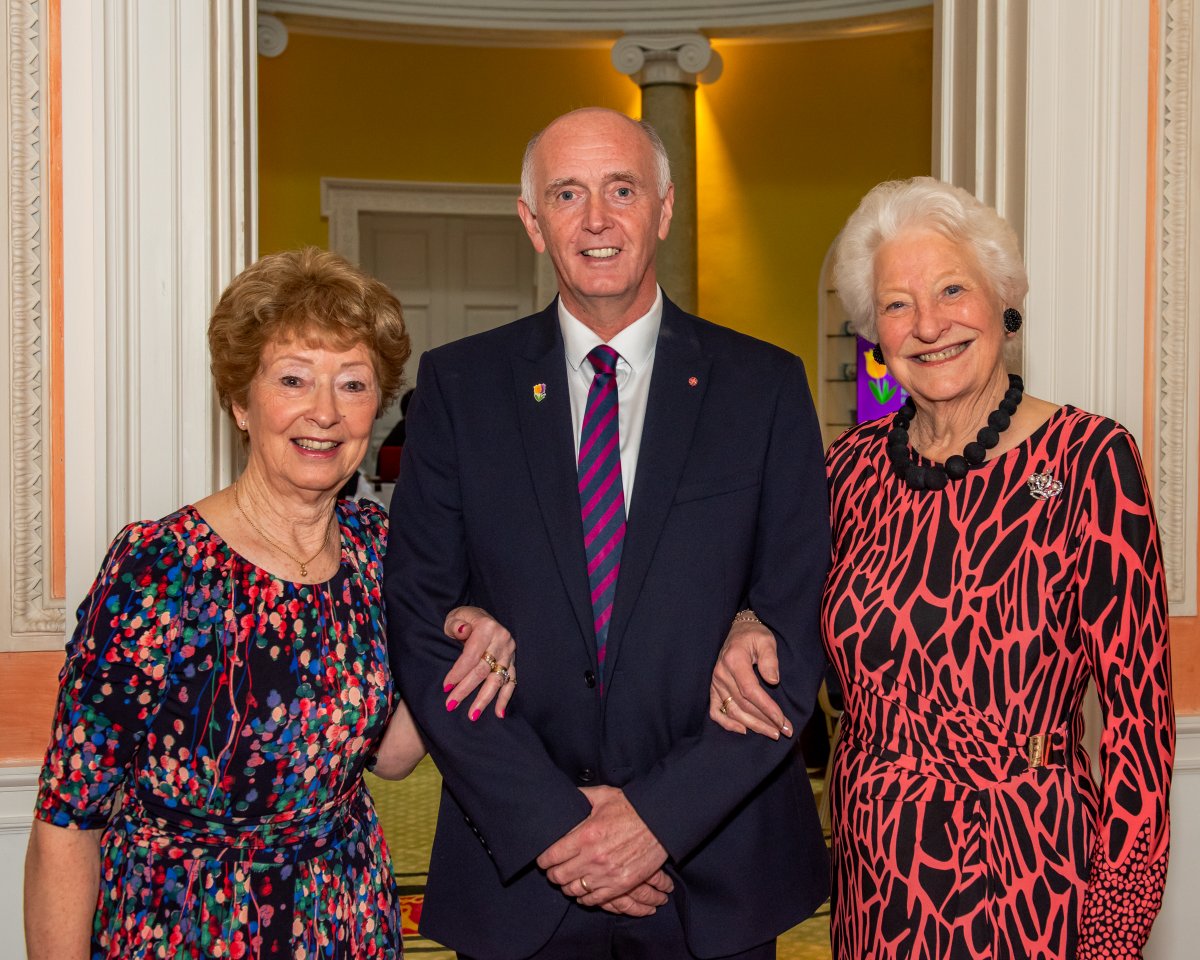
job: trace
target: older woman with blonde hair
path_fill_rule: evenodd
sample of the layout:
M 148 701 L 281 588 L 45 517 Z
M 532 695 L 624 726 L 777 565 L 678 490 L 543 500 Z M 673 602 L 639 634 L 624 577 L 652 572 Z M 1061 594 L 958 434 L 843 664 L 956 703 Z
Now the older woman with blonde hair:
M 29 958 L 253 957 L 394 958 L 401 954 L 400 910 L 390 859 L 362 774 L 366 766 L 391 779 L 407 775 L 425 751 L 406 706 L 397 699 L 387 658 L 381 580 L 388 518 L 375 504 L 337 499 L 337 491 L 362 460 L 375 418 L 396 396 L 410 348 L 398 302 L 386 288 L 336 255 L 311 248 L 265 257 L 238 276 L 220 299 L 208 328 L 216 392 L 246 441 L 247 465 L 233 485 L 159 520 L 129 524 L 114 541 L 80 613 L 62 676 L 51 742 L 42 774 L 26 870 L 26 934 Z M 495 699 L 498 714 L 511 696 L 512 638 L 493 638 L 490 651 L 469 643 L 445 679 L 449 708 L 479 687 L 473 711 Z
M 927 178 L 877 185 L 849 219 L 837 247 L 838 291 L 859 334 L 877 341 L 876 355 L 909 396 L 899 414 L 852 428 L 826 454 L 833 528 L 832 565 L 821 601 L 823 640 L 845 695 L 842 735 L 831 776 L 833 865 L 832 940 L 835 958 L 1138 958 L 1162 899 L 1169 838 L 1168 795 L 1174 743 L 1165 583 L 1153 509 L 1135 442 L 1124 428 L 1107 418 L 1032 397 L 1006 368 L 1005 347 L 1018 333 L 1027 281 L 1015 234 L 995 212 L 961 189 Z M 770 625 L 746 623 L 730 638 L 713 674 L 710 717 L 729 729 L 775 735 L 784 718 L 757 680 L 779 677 Z M 1093 681 L 1103 710 L 1098 785 L 1081 742 L 1083 694 Z

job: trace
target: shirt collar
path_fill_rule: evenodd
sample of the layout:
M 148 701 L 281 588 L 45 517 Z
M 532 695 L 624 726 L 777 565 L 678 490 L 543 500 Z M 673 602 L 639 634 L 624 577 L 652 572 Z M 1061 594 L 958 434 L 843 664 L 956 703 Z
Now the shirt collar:
M 652 360 L 657 342 L 663 311 L 663 296 L 661 288 L 656 286 L 656 297 L 648 312 L 618 333 L 608 343 L 636 374 Z M 558 316 L 564 344 L 566 359 L 572 370 L 578 371 L 590 351 L 595 347 L 605 342 L 593 331 L 571 314 L 559 297 L 558 304 Z

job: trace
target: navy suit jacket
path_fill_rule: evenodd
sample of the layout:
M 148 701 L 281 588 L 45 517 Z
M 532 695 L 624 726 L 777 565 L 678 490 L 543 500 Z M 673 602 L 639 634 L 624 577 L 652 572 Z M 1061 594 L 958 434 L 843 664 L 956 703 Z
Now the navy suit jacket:
M 782 684 L 773 692 L 799 731 L 810 715 L 825 663 L 818 634 L 818 604 L 829 556 L 828 507 L 820 435 L 801 360 L 775 347 L 684 313 L 665 300 L 607 648 L 603 698 L 595 688 L 596 657 L 577 489 L 572 420 L 556 303 L 538 314 L 428 352 L 421 362 L 392 509 L 385 579 L 392 671 L 445 780 L 422 917 L 422 933 L 468 955 L 506 960 L 528 956 L 549 940 L 570 903 L 533 861 L 589 814 L 581 785 L 619 786 L 667 851 L 690 949 L 700 957 L 730 954 L 770 939 L 810 914 L 828 895 L 828 865 L 811 789 L 794 740 L 728 734 L 707 718 L 710 674 L 734 613 L 750 605 L 778 637 Z M 440 681 L 462 648 L 441 634 L 445 614 L 464 601 L 481 605 L 516 637 L 518 689 L 505 720 L 488 711 L 473 724 L 462 709 L 447 713 Z

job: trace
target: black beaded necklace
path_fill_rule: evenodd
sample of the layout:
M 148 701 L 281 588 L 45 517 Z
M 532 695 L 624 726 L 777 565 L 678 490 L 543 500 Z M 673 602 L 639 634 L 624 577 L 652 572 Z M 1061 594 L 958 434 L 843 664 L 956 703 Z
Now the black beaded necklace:
M 999 435 L 1010 426 L 1011 420 L 1023 398 L 1023 382 L 1020 376 L 1009 373 L 1009 387 L 996 410 L 989 415 L 987 425 L 978 431 L 976 440 L 966 445 L 962 454 L 949 457 L 943 465 L 922 466 L 914 461 L 908 445 L 909 441 L 908 427 L 916 413 L 916 407 L 910 395 L 894 417 L 892 427 L 886 438 L 887 455 L 897 475 L 903 479 L 909 488 L 916 490 L 942 490 L 950 480 L 959 480 L 966 476 L 970 468 L 984 462 L 987 450 L 994 448 L 999 442 Z

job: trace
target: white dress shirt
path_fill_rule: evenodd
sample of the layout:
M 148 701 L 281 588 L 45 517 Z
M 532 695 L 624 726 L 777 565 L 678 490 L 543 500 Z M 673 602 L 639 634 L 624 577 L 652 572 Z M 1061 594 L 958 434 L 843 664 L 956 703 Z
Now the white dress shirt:
M 644 422 L 655 353 L 663 309 L 662 290 L 658 287 L 655 300 L 648 312 L 607 342 L 619 355 L 616 367 L 618 399 L 620 453 L 625 509 L 628 516 Z M 586 358 L 591 349 L 606 342 L 566 310 L 560 297 L 558 305 L 559 322 L 564 342 L 574 435 L 575 455 L 578 462 L 581 428 L 589 392 L 595 372 Z

